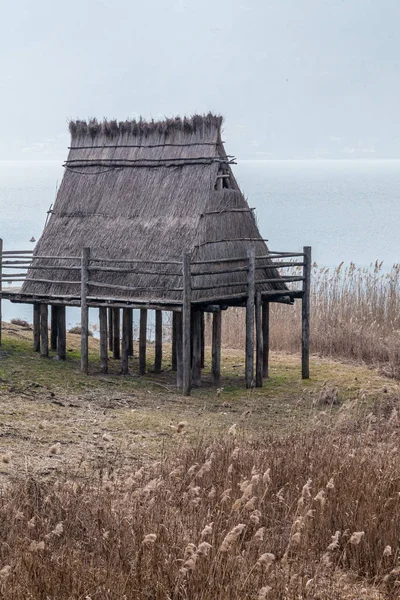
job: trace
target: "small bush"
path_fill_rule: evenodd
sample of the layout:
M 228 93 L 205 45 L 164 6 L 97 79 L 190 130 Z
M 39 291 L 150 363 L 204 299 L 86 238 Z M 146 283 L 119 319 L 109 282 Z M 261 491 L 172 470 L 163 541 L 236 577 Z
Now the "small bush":
M 69 332 L 67 333 L 80 335 L 82 331 L 81 326 L 74 326 L 67 331 Z M 93 337 L 93 335 L 92 331 L 88 330 L 88 333 L 89 337 Z
M 15 318 L 11 319 L 11 324 L 13 324 L 22 328 L 27 329 L 32 329 L 31 325 L 25 320 L 18 318 Z

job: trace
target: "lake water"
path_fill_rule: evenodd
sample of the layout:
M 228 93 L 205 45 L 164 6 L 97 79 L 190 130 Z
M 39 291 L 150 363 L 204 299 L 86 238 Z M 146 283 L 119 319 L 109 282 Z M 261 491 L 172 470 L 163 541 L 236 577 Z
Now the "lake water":
M 241 161 L 234 168 L 235 175 L 251 206 L 255 208 L 260 231 L 268 239 L 270 250 L 299 250 L 304 245 L 312 245 L 313 257 L 319 264 L 332 266 L 344 261 L 353 261 L 363 267 L 379 258 L 389 267 L 400 260 L 398 233 L 400 222 L 400 160 L 332 161 Z M 55 199 L 56 189 L 63 175 L 61 161 L 11 162 L 0 161 L 0 236 L 4 241 L 4 249 L 29 249 L 32 245 L 29 241 L 32 236 L 39 238 L 45 222 L 47 211 Z M 32 321 L 32 307 L 3 302 L 3 320 L 18 316 Z M 79 323 L 79 310 L 67 309 L 68 326 Z M 97 315 L 92 311 L 90 318 L 94 323 Z

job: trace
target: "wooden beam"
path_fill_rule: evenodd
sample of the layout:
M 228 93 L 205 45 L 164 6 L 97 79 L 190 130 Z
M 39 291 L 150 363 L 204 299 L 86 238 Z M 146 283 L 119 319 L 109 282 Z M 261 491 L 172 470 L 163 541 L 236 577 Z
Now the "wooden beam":
M 108 372 L 108 351 L 107 328 L 107 307 L 99 307 L 99 322 L 100 344 L 100 370 L 103 374 Z
M 108 308 L 108 345 L 109 351 L 113 351 L 113 310 L 112 308 Z
M 147 309 L 140 309 L 140 320 L 139 343 L 139 374 L 144 375 L 146 371 L 146 355 L 147 333 Z
M 220 386 L 221 364 L 221 342 L 222 320 L 222 313 L 219 311 L 213 313 L 212 330 L 212 366 L 211 370 L 212 380 L 215 385 Z
M 155 352 L 154 373 L 160 373 L 162 369 L 162 311 L 158 310 L 155 313 Z
M 269 351 L 270 319 L 270 303 L 267 301 L 263 301 L 262 308 L 262 320 L 263 342 L 263 378 L 269 378 Z
M 48 357 L 48 304 L 41 304 L 40 307 L 40 357 Z
M 185 253 L 183 259 L 183 298 L 182 321 L 182 334 L 183 356 L 183 377 L 182 392 L 184 396 L 190 396 L 191 390 L 191 278 L 190 253 Z
M 262 304 L 261 295 L 258 291 L 256 294 L 255 310 L 256 330 L 256 387 L 262 388 L 263 384 L 263 341 L 262 318 Z
M 81 268 L 81 372 L 88 374 L 89 365 L 88 364 L 88 312 L 87 297 L 89 273 L 88 269 L 90 257 L 90 249 L 86 247 L 82 249 Z
M 51 305 L 51 333 L 50 338 L 51 342 L 50 344 L 51 350 L 57 350 L 58 327 L 58 306 L 56 305 Z
M 193 386 L 197 387 L 201 386 L 201 311 L 196 311 L 192 313 L 192 382 Z
M 249 252 L 248 261 L 247 295 L 246 308 L 246 345 L 245 368 L 246 387 L 251 388 L 254 383 L 254 312 L 255 290 L 255 251 L 253 246 Z
M 133 309 L 129 308 L 129 340 L 128 355 L 133 358 L 134 354 L 133 333 Z
M 304 254 L 304 260 L 305 264 L 304 269 L 304 278 L 302 290 L 303 291 L 302 304 L 302 379 L 309 379 L 309 366 L 310 344 L 310 295 L 311 273 L 311 247 L 307 246 L 303 248 Z
M 113 357 L 114 359 L 119 360 L 121 356 L 120 341 L 120 308 L 112 308 L 113 313 L 112 324 L 113 341 L 112 345 Z
M 177 384 L 177 388 L 182 388 L 183 382 L 183 338 L 182 317 L 182 313 L 174 313 L 175 319 L 175 336 L 176 342 L 175 346 L 176 350 L 176 362 Z
M 129 341 L 130 319 L 130 308 L 123 308 L 122 331 L 122 339 L 121 366 L 121 370 L 122 374 L 127 374 L 129 365 Z
M 204 369 L 205 365 L 205 315 L 204 311 L 201 311 L 201 369 Z
M 33 348 L 35 352 L 40 352 L 40 306 L 42 305 L 35 303 L 37 304 L 33 304 Z
M 59 360 L 66 360 L 66 306 L 58 306 L 57 309 L 57 353 Z
M 172 371 L 176 371 L 177 369 L 177 348 L 176 344 L 177 340 L 177 335 L 176 331 L 177 323 L 177 317 L 178 313 L 174 312 L 172 312 L 172 318 L 171 341 L 171 351 L 172 355 L 171 360 L 171 365 Z

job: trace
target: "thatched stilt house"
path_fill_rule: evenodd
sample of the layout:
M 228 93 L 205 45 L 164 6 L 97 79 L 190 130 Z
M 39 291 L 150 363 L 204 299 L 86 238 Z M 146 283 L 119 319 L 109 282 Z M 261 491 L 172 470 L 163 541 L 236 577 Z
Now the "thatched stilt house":
M 258 230 L 254 215 L 240 191 L 231 169 L 233 158 L 226 154 L 221 138 L 221 118 L 210 114 L 186 119 L 174 119 L 157 122 L 76 121 L 70 123 L 71 141 L 65 172 L 50 219 L 35 249 L 25 282 L 13 301 L 32 302 L 36 307 L 36 347 L 40 347 L 40 321 L 47 321 L 47 304 L 53 305 L 53 346 L 58 343 L 60 356 L 65 357 L 65 305 L 81 305 L 83 333 L 87 327 L 87 306 L 100 307 L 102 370 L 107 369 L 107 343 L 118 357 L 120 352 L 120 309 L 123 308 L 122 369 L 127 372 L 128 356 L 132 350 L 132 308 L 141 308 L 140 371 L 145 371 L 146 309 L 156 309 L 156 370 L 161 368 L 161 310 L 168 310 L 174 313 L 174 360 L 178 373 L 178 382 L 187 394 L 190 389 L 190 369 L 195 383 L 200 381 L 202 346 L 202 322 L 204 311 L 213 311 L 213 379 L 219 382 L 221 309 L 236 305 L 247 305 L 247 385 L 253 385 L 254 314 L 259 325 L 257 382 L 262 384 L 262 373 L 266 373 L 267 355 L 268 305 L 269 301 L 292 302 L 295 297 L 304 297 L 307 281 L 301 291 L 288 289 L 287 282 L 303 278 L 282 278 L 276 258 L 286 258 L 286 253 L 270 253 Z M 82 367 L 87 371 L 87 335 L 82 335 Z M 42 352 L 46 353 L 45 328 L 42 324 Z

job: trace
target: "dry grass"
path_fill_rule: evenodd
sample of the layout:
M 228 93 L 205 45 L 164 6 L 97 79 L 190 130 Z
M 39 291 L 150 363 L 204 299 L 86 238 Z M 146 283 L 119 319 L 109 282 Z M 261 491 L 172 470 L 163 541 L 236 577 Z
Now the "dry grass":
M 387 376 L 398 378 L 400 373 L 400 265 L 394 265 L 389 273 L 382 270 L 382 263 L 377 262 L 369 268 L 358 268 L 352 263 L 348 266 L 340 265 L 335 269 L 313 267 L 312 287 L 311 340 L 313 353 L 326 356 L 357 360 L 381 367 Z M 301 302 L 297 301 L 295 306 L 273 304 L 271 312 L 271 349 L 289 352 L 299 352 L 301 340 Z M 224 346 L 232 348 L 244 348 L 244 309 L 229 309 L 224 316 L 223 336 Z

